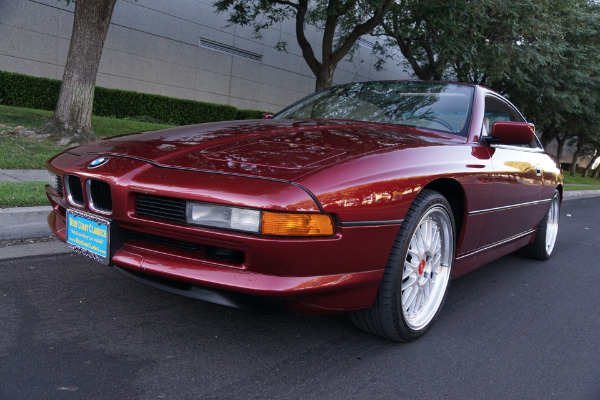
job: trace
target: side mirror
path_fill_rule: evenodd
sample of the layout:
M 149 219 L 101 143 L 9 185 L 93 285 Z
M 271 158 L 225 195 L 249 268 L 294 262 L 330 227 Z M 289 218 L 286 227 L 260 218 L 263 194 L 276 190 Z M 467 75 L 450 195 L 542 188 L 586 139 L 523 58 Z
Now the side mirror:
M 535 130 L 534 124 L 524 122 L 504 121 L 494 122 L 492 126 L 491 138 L 491 142 L 500 144 L 515 145 L 528 144 L 532 142 L 534 136 Z
M 265 113 L 262 115 L 263 119 L 269 119 L 273 118 L 274 115 L 273 114 Z

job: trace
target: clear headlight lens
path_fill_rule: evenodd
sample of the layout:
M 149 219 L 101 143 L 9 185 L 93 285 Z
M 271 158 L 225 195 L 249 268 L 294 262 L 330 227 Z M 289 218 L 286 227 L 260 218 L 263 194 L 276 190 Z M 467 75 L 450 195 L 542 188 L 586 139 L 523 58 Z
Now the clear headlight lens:
M 49 186 L 56 190 L 58 189 L 57 184 L 59 177 L 58 175 L 48 171 L 49 176 L 48 178 L 48 182 Z
M 204 203 L 187 202 L 186 219 L 188 223 L 205 226 L 222 228 L 249 232 L 258 233 L 260 229 L 261 211 Z

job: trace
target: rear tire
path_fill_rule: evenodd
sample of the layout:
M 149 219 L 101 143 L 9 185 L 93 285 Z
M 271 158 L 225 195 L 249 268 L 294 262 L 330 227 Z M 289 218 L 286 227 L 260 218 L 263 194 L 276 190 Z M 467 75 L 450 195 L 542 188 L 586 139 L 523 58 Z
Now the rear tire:
M 396 341 L 407 342 L 421 337 L 430 327 L 443 305 L 447 292 L 454 260 L 455 242 L 455 225 L 450 205 L 440 193 L 425 188 L 416 198 L 406 214 L 389 257 L 374 305 L 369 309 L 353 312 L 350 317 L 354 324 L 364 330 Z
M 538 231 L 533 242 L 520 250 L 520 254 L 532 258 L 540 260 L 546 260 L 550 258 L 553 252 L 557 236 L 559 223 L 560 203 L 560 194 L 558 190 L 556 190 L 551 201 L 550 207 L 544 218 L 540 223 L 538 227 Z

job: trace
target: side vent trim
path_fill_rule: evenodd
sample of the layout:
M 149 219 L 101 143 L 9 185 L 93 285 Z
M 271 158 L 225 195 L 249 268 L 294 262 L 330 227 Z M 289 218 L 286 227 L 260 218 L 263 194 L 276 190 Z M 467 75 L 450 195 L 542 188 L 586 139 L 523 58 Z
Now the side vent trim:
M 212 50 L 247 59 L 258 62 L 262 62 L 262 55 L 232 46 L 204 38 L 199 38 L 199 46 L 205 48 Z

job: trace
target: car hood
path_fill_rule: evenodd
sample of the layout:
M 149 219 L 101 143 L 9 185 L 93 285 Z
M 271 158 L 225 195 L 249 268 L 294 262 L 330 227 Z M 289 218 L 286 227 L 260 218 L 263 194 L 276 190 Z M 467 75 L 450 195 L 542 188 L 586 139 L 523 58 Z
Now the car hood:
M 401 148 L 438 145 L 442 143 L 456 140 L 444 135 L 425 130 L 391 125 L 348 121 L 290 120 L 250 120 L 201 124 L 127 135 L 98 141 L 69 150 L 70 153 L 83 154 L 114 155 L 145 160 L 160 166 L 256 176 L 291 181 L 305 174 L 329 165 L 377 152 L 385 152 Z

